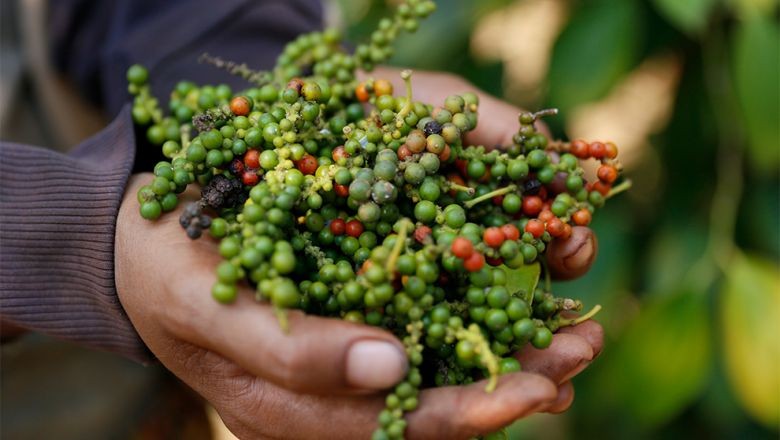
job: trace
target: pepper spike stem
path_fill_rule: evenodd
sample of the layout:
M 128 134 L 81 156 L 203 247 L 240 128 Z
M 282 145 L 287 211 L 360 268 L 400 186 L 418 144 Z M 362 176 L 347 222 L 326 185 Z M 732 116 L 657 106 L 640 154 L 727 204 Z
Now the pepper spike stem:
M 400 74 L 401 78 L 404 80 L 406 91 L 406 102 L 403 108 L 399 112 L 396 116 L 396 127 L 401 128 L 404 123 L 404 118 L 411 112 L 412 108 L 412 86 L 411 82 L 412 70 L 408 69 L 404 69 Z
M 498 189 L 468 201 L 464 203 L 465 208 L 470 208 L 479 203 L 497 196 L 503 195 L 516 190 L 518 186 L 514 185 L 510 185 L 503 188 Z
M 388 275 L 389 279 L 393 280 L 397 261 L 404 246 L 407 235 L 407 227 L 410 222 L 406 219 L 403 221 L 401 221 L 401 230 L 398 234 L 392 250 L 390 255 L 387 261 L 386 268 Z

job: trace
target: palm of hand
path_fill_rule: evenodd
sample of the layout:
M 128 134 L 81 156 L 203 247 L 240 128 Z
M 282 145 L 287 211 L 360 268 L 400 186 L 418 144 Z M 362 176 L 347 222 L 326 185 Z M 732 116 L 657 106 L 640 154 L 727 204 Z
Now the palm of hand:
M 214 405 L 230 429 L 242 438 L 367 438 L 375 426 L 376 415 L 384 405 L 384 393 L 378 389 L 390 386 L 404 375 L 386 378 L 386 385 L 371 389 L 354 387 L 347 378 L 345 360 L 348 347 L 357 340 L 374 339 L 399 344 L 390 334 L 376 328 L 290 312 L 290 334 L 283 333 L 271 308 L 253 301 L 249 288 L 232 307 L 215 303 L 208 292 L 215 280 L 214 268 L 220 260 L 214 240 L 189 240 L 177 225 L 178 210 L 154 223 L 139 219 L 135 191 L 149 176 L 139 175 L 132 180 L 118 218 L 116 245 L 116 278 L 119 297 L 135 327 L 152 352 L 170 370 Z M 568 408 L 574 395 L 569 379 L 584 368 L 601 349 L 601 328 L 592 321 L 557 333 L 551 347 L 545 350 L 526 349 L 521 356 L 524 371 L 503 376 L 495 393 L 485 394 L 483 381 L 464 387 L 444 387 L 422 391 L 420 408 L 409 415 L 409 438 L 463 438 L 500 429 L 514 420 L 539 411 L 559 412 Z

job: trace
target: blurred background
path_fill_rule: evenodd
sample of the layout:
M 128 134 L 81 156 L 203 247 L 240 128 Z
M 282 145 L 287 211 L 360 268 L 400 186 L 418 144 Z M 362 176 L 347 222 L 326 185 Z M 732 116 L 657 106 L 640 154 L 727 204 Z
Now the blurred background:
M 605 351 L 594 365 L 575 379 L 577 395 L 573 408 L 562 416 L 534 416 L 509 428 L 511 439 L 630 438 L 681 438 L 778 439 L 780 419 L 780 153 L 780 22 L 777 0 L 438 0 L 439 7 L 415 35 L 400 38 L 393 64 L 458 73 L 486 91 L 528 109 L 559 107 L 561 116 L 546 120 L 557 137 L 615 141 L 633 187 L 596 215 L 593 226 L 599 237 L 599 255 L 593 270 L 581 280 L 555 284 L 555 292 L 605 307 L 598 317 L 606 331 Z M 111 355 L 93 352 L 35 335 L 26 335 L 23 342 L 2 346 L 0 433 L 6 438 L 227 438 L 211 414 L 160 368 L 146 369 Z M 23 77 L 14 28 L 19 20 L 35 20 L 36 15 L 16 10 L 12 1 L 3 1 L 0 104 L 1 138 L 47 145 L 71 145 L 102 125 L 103 120 L 79 128 L 70 124 L 48 133 L 38 115 L 57 111 L 66 98 L 42 105 L 29 98 L 34 85 L 53 83 L 47 76 Z M 389 0 L 328 0 L 327 21 L 345 29 L 350 41 L 363 41 L 394 2 Z M 57 377 L 29 365 L 58 366 Z M 89 420 L 104 431 L 78 431 Z M 35 36 L 26 35 L 26 45 L 36 48 Z M 210 419 L 213 431 L 204 428 Z
M 438 0 L 439 7 L 414 36 L 401 38 L 393 62 L 399 65 L 459 73 L 483 89 L 527 109 L 559 107 L 561 116 L 546 120 L 557 137 L 616 141 L 633 189 L 614 199 L 593 218 L 599 241 L 599 255 L 592 271 L 580 280 L 554 285 L 555 292 L 605 306 L 598 318 L 607 331 L 604 354 L 574 381 L 577 394 L 573 408 L 562 416 L 536 416 L 515 424 L 509 431 L 511 439 L 630 438 L 692 438 L 777 439 L 780 420 L 780 209 L 780 113 L 780 97 L 778 1 L 771 0 Z M 338 0 L 336 13 L 353 41 L 363 40 L 393 1 Z

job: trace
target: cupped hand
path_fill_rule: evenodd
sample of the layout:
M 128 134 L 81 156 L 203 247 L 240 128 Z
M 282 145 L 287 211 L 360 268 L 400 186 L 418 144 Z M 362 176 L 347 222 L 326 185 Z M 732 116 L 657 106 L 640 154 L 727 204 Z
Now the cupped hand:
M 123 307 L 146 345 L 168 369 L 214 405 L 229 428 L 240 438 L 367 438 L 376 426 L 376 417 L 384 404 L 384 391 L 402 379 L 407 365 L 400 342 L 382 329 L 290 311 L 288 335 L 280 329 L 275 313 L 267 305 L 255 302 L 250 288 L 243 289 L 236 303 L 226 306 L 211 299 L 210 289 L 215 280 L 214 270 L 220 259 L 215 241 L 205 238 L 191 242 L 178 224 L 179 209 L 152 223 L 139 217 L 136 190 L 151 179 L 150 174 L 132 177 L 117 219 L 115 259 L 117 291 Z M 409 415 L 409 438 L 463 438 L 496 430 L 517 419 L 541 411 L 558 412 L 568 407 L 573 396 L 568 380 L 592 360 L 601 348 L 601 330 L 596 323 L 585 323 L 556 336 L 550 349 L 528 352 L 522 356 L 525 371 L 502 376 L 495 392 L 486 394 L 482 382 L 463 387 L 447 387 L 425 390 L 420 395 L 420 408 Z M 191 189 L 183 198 L 198 198 Z

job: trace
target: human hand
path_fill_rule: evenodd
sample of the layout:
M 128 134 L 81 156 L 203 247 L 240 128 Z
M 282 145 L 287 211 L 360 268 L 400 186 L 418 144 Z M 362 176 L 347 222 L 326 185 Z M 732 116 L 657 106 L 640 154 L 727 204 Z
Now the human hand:
M 229 428 L 241 438 L 367 438 L 376 425 L 376 416 L 384 404 L 384 394 L 377 391 L 394 385 L 405 375 L 406 361 L 400 343 L 390 334 L 377 328 L 306 315 L 297 311 L 289 311 L 290 334 L 282 333 L 271 307 L 255 302 L 250 288 L 244 288 L 235 304 L 225 307 L 212 299 L 209 290 L 215 280 L 214 269 L 220 260 L 215 242 L 206 238 L 191 242 L 178 226 L 178 210 L 152 223 L 139 218 L 136 191 L 152 177 L 146 174 L 132 177 L 117 219 L 116 250 L 116 281 L 119 298 L 143 341 L 165 366 L 214 405 Z M 567 381 L 597 354 L 601 345 L 600 326 L 587 322 L 556 336 L 549 350 L 530 351 L 522 357 L 526 371 L 504 375 L 494 393 L 485 394 L 483 382 L 463 387 L 444 387 L 422 391 L 419 408 L 408 416 L 410 438 L 463 438 L 496 430 L 515 420 L 539 411 L 561 411 L 568 406 L 573 395 Z M 191 189 L 183 198 L 198 198 Z
M 469 144 L 483 145 L 489 148 L 511 145 L 518 126 L 518 117 L 522 110 L 482 91 L 461 77 L 450 73 L 415 70 L 411 78 L 414 99 L 422 102 L 441 103 L 451 94 L 469 91 L 476 93 L 479 98 L 479 114 L 477 127 L 466 135 L 465 142 Z M 591 320 L 577 326 L 561 329 L 555 337 L 552 346 L 542 352 L 528 345 L 519 357 L 524 370 L 548 375 L 552 380 L 569 376 L 560 372 L 569 367 L 566 361 L 558 363 L 562 359 L 579 356 L 583 361 L 577 373 L 590 363 L 583 360 L 591 360 L 600 353 L 603 342 L 603 330 L 599 324 Z M 551 242 L 546 252 L 547 267 L 554 279 L 568 280 L 580 277 L 587 272 L 595 259 L 597 251 L 597 240 L 590 227 L 574 226 L 569 239 L 557 239 Z M 370 73 L 360 72 L 359 76 L 363 79 L 371 77 L 389 80 L 393 85 L 397 96 L 405 88 L 398 68 L 380 66 Z M 559 412 L 567 409 L 573 399 L 573 389 L 570 382 L 562 381 L 559 395 L 559 404 L 552 412 Z M 537 120 L 536 129 L 549 135 L 549 131 L 543 122 Z M 571 341 L 572 337 L 585 339 L 588 344 L 584 344 L 578 339 Z

